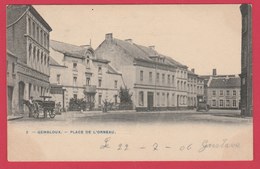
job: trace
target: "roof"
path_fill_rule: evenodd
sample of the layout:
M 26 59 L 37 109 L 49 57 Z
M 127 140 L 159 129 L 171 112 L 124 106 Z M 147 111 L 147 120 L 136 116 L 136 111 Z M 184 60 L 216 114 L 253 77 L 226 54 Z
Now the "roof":
M 48 31 L 52 31 L 52 28 L 50 26 L 42 17 L 32 5 L 8 5 L 7 8 L 7 26 L 9 26 L 15 23 L 28 11 L 30 11 L 38 20 L 39 21 L 45 26 Z
M 67 67 L 65 66 L 60 64 L 56 61 L 50 56 L 49 64 L 52 66 Z
M 107 69 L 108 69 L 108 73 L 121 75 L 121 73 L 120 73 L 114 69 L 111 65 L 108 64 Z
M 210 83 L 209 86 L 209 88 L 240 88 L 241 84 L 240 81 L 240 77 L 233 77 L 231 78 L 213 78 Z
M 140 59 L 142 60 L 154 62 L 154 60 L 150 57 L 157 56 L 163 58 L 165 58 L 164 64 L 172 66 L 178 66 L 187 68 L 188 67 L 178 62 L 172 58 L 159 53 L 155 50 L 149 47 L 147 47 L 123 40 L 117 39 L 118 38 L 113 38 L 114 43 L 124 49 L 128 54 L 131 57 L 135 59 Z
M 73 45 L 68 43 L 60 42 L 55 40 L 51 40 L 50 43 L 50 47 L 54 50 L 58 52 L 62 53 L 66 55 L 69 55 L 74 57 L 83 58 L 85 54 L 88 51 L 92 51 L 93 53 L 93 49 L 90 46 L 84 47 Z
M 187 71 L 189 75 L 190 75 L 199 76 L 193 72 L 189 70 Z
M 138 45 L 122 40 L 114 38 L 113 40 L 114 40 L 116 44 L 124 49 L 128 52 L 128 54 L 134 58 L 139 59 L 150 60 L 152 61 L 149 57 L 147 53 L 146 53 L 142 50 L 139 48 L 138 49 Z

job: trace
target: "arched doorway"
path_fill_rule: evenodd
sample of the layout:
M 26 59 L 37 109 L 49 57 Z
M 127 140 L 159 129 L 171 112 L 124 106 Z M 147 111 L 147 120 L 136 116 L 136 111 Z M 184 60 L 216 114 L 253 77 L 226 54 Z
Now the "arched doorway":
M 19 97 L 18 95 L 19 103 L 18 101 L 19 105 L 19 110 L 20 112 L 24 112 L 24 103 L 23 105 L 24 95 L 25 83 L 21 81 L 19 83 L 19 90 L 18 88 L 19 92 Z

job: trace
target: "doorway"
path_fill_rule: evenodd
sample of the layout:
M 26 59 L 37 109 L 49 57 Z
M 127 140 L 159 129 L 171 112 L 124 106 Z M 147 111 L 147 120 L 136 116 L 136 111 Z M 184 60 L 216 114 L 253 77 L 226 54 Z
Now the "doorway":
M 153 105 L 154 107 L 153 103 L 153 99 L 154 101 L 153 96 L 153 92 L 148 92 L 147 97 L 147 107 L 149 111 L 152 111 L 153 109 Z
M 19 110 L 20 112 L 24 112 L 24 106 L 23 101 L 24 103 L 23 99 L 24 101 L 24 93 L 25 83 L 21 81 L 20 80 L 18 87 L 20 88 L 18 89 L 19 91 L 18 101 L 19 105 Z

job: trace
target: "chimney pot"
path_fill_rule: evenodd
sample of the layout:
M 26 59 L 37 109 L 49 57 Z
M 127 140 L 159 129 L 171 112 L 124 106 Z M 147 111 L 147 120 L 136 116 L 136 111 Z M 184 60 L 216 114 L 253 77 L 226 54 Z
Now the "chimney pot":
M 112 33 L 108 33 L 105 35 L 105 39 L 108 40 L 112 40 L 113 38 L 113 34 Z
M 213 74 L 211 75 L 216 76 L 217 74 L 217 69 L 213 69 Z

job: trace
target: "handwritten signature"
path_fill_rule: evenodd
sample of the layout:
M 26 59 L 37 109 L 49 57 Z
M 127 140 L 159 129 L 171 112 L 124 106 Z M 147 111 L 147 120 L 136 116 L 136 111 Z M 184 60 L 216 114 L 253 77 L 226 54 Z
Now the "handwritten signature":
M 135 147 L 137 149 L 142 149 L 140 150 L 149 149 L 156 152 L 157 151 L 159 151 L 163 149 L 175 149 L 178 151 L 189 151 L 194 150 L 198 152 L 199 153 L 201 153 L 207 150 L 212 149 L 231 149 L 240 148 L 240 143 L 232 143 L 228 141 L 228 139 L 224 138 L 226 139 L 223 139 L 219 142 L 210 142 L 209 140 L 205 139 L 200 142 L 202 143 L 197 144 L 193 143 L 185 144 L 177 146 L 175 144 L 174 146 L 168 145 L 160 145 L 159 143 L 155 142 L 149 146 L 145 146 Z M 113 147 L 111 146 L 110 145 L 112 138 L 110 137 L 106 137 L 100 147 L 100 149 L 115 149 L 119 151 L 126 151 L 130 149 L 130 145 L 127 143 L 120 143 Z

